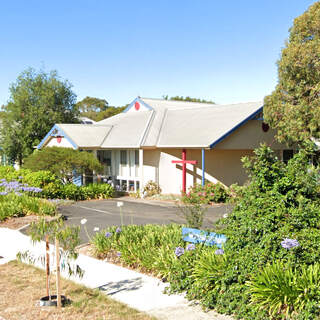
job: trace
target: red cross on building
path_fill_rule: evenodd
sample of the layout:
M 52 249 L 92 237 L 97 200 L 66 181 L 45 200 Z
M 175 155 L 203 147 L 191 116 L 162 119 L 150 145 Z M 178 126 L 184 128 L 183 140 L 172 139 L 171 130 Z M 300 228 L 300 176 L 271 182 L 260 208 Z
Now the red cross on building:
M 183 193 L 186 193 L 186 165 L 187 163 L 192 164 L 197 164 L 197 161 L 195 160 L 186 160 L 186 149 L 183 149 L 182 152 L 182 160 L 172 160 L 172 163 L 177 163 L 182 164 L 182 189 Z

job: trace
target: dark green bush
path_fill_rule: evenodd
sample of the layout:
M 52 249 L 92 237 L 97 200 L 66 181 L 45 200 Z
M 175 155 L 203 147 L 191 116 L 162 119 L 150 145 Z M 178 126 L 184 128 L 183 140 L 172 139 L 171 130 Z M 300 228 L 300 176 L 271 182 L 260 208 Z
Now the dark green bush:
M 312 264 L 320 258 L 319 244 L 320 236 L 319 222 L 320 214 L 320 206 L 318 188 L 318 170 L 310 165 L 308 153 L 302 150 L 286 165 L 275 158 L 272 151 L 265 146 L 255 151 L 256 155 L 253 159 L 245 158 L 243 163 L 249 172 L 251 180 L 250 184 L 242 190 L 242 197 L 237 203 L 231 215 L 220 223 L 224 225 L 224 232 L 228 238 L 225 249 L 232 258 L 221 280 L 226 288 L 213 298 L 217 300 L 211 305 L 221 311 L 226 311 L 248 319 L 258 319 L 247 306 L 250 301 L 250 295 L 246 290 L 244 284 L 252 275 L 258 274 L 260 269 L 268 263 L 280 259 L 289 266 L 299 267 Z M 284 249 L 281 244 L 284 238 L 298 239 L 300 246 L 291 250 Z M 267 309 L 263 309 L 258 312 L 267 318 Z
M 93 153 L 77 150 L 70 148 L 59 147 L 53 146 L 55 147 L 46 148 L 36 151 L 27 157 L 24 161 L 23 168 L 29 169 L 35 172 L 40 171 L 49 171 L 59 177 L 63 183 L 71 183 L 73 171 L 83 175 L 86 171 L 91 171 L 102 172 L 103 167 Z

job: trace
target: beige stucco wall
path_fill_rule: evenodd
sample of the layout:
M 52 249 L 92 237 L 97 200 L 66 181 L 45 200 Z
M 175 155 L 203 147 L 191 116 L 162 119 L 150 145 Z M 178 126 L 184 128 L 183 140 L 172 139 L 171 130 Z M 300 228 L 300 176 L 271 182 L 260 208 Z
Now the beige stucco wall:
M 258 148 L 263 141 L 265 143 L 275 150 L 282 150 L 288 148 L 276 142 L 274 136 L 275 132 L 269 128 L 269 132 L 264 132 L 261 127 L 263 121 L 252 120 L 238 129 L 228 137 L 212 149 L 205 150 L 205 176 L 206 180 L 214 182 L 218 181 L 228 186 L 234 183 L 243 184 L 247 181 L 248 177 L 246 172 L 243 168 L 241 158 L 248 155 L 253 155 L 253 149 Z M 150 180 L 157 181 L 162 189 L 163 193 L 170 193 L 179 194 L 182 188 L 182 166 L 178 164 L 173 164 L 171 160 L 180 160 L 182 156 L 182 149 L 160 149 L 156 150 L 144 150 L 144 181 L 146 182 Z M 198 160 L 198 165 L 187 165 L 187 188 L 197 183 L 201 183 L 202 173 L 201 163 L 202 161 L 201 149 L 187 149 L 187 160 Z
M 142 170 L 143 178 L 143 184 L 146 184 L 149 180 L 159 183 L 159 169 L 160 151 L 156 149 L 152 149 L 154 150 L 143 150 L 143 172 Z
M 244 125 L 239 128 L 221 142 L 214 147 L 215 149 L 242 150 L 254 149 L 259 147 L 261 143 L 265 143 L 273 149 L 275 150 L 284 149 L 286 148 L 286 146 L 278 143 L 274 138 L 275 134 L 275 130 L 269 129 L 267 133 L 262 130 L 262 121 L 256 120 L 250 120 Z
M 248 178 L 246 173 L 242 166 L 241 158 L 244 156 L 253 154 L 252 150 L 205 150 L 205 179 L 212 182 L 216 182 L 218 181 L 228 186 L 234 183 L 242 184 L 245 183 Z M 173 164 L 171 160 L 176 160 L 181 159 L 182 149 L 161 149 L 159 156 L 159 163 L 158 182 L 164 193 L 170 193 L 179 194 L 182 188 L 182 166 L 178 164 Z M 201 150 L 197 149 L 187 149 L 187 160 L 197 160 L 199 164 L 195 165 L 187 164 L 187 188 L 197 183 L 201 183 L 202 175 L 202 167 L 201 169 L 202 157 Z M 155 151 L 153 157 L 157 156 Z

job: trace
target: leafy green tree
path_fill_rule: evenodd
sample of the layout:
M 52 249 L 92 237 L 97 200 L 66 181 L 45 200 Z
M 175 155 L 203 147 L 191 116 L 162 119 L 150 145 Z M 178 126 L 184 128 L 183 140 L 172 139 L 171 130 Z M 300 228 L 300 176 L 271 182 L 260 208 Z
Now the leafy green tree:
M 108 107 L 108 103 L 105 99 L 101 99 L 87 96 L 87 97 L 77 103 L 76 105 L 80 112 L 81 113 L 94 112 L 98 112 L 105 111 Z
M 91 153 L 83 151 L 75 150 L 70 148 L 56 147 L 49 147 L 43 149 L 40 151 L 36 151 L 27 158 L 25 159 L 23 167 L 30 170 L 35 171 L 46 170 L 50 171 L 58 176 L 64 183 L 71 182 L 72 177 L 74 172 L 78 174 L 82 174 L 88 171 L 92 171 L 101 172 L 103 168 L 96 157 Z
M 278 83 L 271 95 L 265 97 L 264 106 L 264 117 L 267 123 L 273 128 L 277 130 L 277 138 L 280 142 L 295 143 L 302 144 L 312 138 L 320 139 L 320 33 L 320 3 L 319 1 L 310 6 L 305 13 L 295 19 L 291 29 L 289 38 L 285 45 L 278 63 Z
M 106 109 L 106 110 L 98 112 L 91 111 L 83 113 L 81 113 L 81 116 L 84 116 L 89 118 L 95 121 L 100 121 L 104 119 L 108 118 L 122 112 L 125 108 L 126 107 L 117 107 L 111 106 Z
M 178 96 L 170 97 L 169 99 L 168 95 L 164 95 L 163 98 L 163 99 L 167 100 L 180 101 L 194 102 L 201 103 L 205 103 L 214 104 L 214 102 L 210 100 L 201 99 L 197 98 L 193 98 L 188 96 L 184 97 L 182 96 Z
M 1 130 L 1 145 L 9 158 L 13 161 L 18 161 L 21 165 L 24 158 L 32 153 L 33 149 L 41 140 L 55 123 L 74 123 L 78 122 L 79 111 L 75 106 L 76 96 L 71 89 L 72 85 L 67 81 L 62 81 L 55 70 L 47 73 L 41 70 L 37 72 L 36 70 L 29 68 L 21 73 L 18 77 L 15 83 L 10 86 L 10 98 L 8 103 L 3 109 L 4 113 L 3 122 Z
M 105 99 L 101 99 L 92 97 L 87 97 L 82 100 L 76 105 L 79 110 L 81 114 L 81 116 L 84 116 L 89 118 L 95 121 L 100 121 L 104 119 L 108 118 L 122 112 L 126 107 L 126 106 L 121 107 L 109 106 L 107 101 Z

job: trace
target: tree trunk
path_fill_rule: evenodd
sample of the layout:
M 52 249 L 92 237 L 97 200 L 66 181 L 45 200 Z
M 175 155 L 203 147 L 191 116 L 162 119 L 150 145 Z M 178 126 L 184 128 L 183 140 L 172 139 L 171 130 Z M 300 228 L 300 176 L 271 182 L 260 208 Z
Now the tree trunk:
M 50 268 L 49 245 L 49 237 L 47 234 L 45 238 L 46 244 L 46 286 L 47 296 L 49 297 L 49 301 L 51 299 L 50 294 L 50 289 L 49 291 L 50 283 L 49 285 Z
M 59 241 L 56 237 L 55 240 L 56 258 L 56 280 L 57 298 L 57 307 L 60 308 L 61 308 L 61 294 L 60 277 L 60 262 L 59 245 Z

